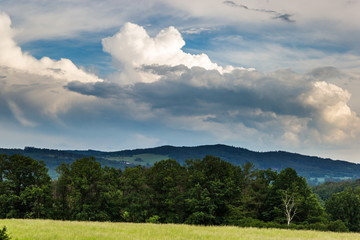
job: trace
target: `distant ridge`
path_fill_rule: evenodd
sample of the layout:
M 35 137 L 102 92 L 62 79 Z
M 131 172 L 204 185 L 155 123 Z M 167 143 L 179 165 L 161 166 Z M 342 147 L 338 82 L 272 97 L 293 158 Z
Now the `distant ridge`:
M 188 159 L 199 159 L 209 155 L 218 157 L 235 165 L 241 165 L 247 162 L 253 163 L 257 168 L 264 169 L 270 168 L 275 170 L 279 170 L 290 167 L 295 169 L 301 175 L 307 178 L 309 182 L 314 184 L 322 182 L 326 180 L 336 180 L 355 179 L 360 178 L 360 164 L 343 161 L 304 155 L 282 151 L 260 152 L 252 151 L 244 148 L 236 147 L 220 144 L 214 145 L 205 145 L 189 147 L 190 146 L 177 147 L 168 145 L 151 148 L 107 152 L 92 150 L 61 150 L 43 149 L 31 147 L 27 147 L 23 149 L 0 149 L 0 154 L 20 154 L 44 161 L 49 169 L 51 177 L 56 177 L 55 168 L 62 163 L 70 163 L 79 158 L 91 156 L 95 157 L 102 165 L 113 167 L 122 168 L 138 165 L 149 166 L 158 161 L 171 158 L 183 164 Z

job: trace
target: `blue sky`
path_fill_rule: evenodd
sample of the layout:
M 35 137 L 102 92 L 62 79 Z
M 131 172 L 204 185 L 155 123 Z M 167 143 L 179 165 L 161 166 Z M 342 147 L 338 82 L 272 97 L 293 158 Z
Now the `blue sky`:
M 188 2 L 177 0 L 115 0 L 94 1 L 44 0 L 18 1 L 0 0 L 0 142 L 0 146 L 9 148 L 29 146 L 65 149 L 94 149 L 107 151 L 168 145 L 187 146 L 221 143 L 247 148 L 258 151 L 283 150 L 359 162 L 360 118 L 360 48 L 358 44 L 360 37 L 360 0 L 324 1 L 247 0 L 242 1 L 200 0 Z

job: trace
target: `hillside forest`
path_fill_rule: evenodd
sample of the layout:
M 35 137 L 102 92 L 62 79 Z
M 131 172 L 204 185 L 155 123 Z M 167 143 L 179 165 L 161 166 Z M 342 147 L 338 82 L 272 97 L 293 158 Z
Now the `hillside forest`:
M 324 199 L 312 191 L 304 177 L 299 176 L 293 168 L 285 168 L 279 172 L 270 169 L 262 170 L 256 168 L 250 163 L 237 166 L 213 156 L 207 156 L 201 159 L 186 160 L 184 165 L 174 160 L 162 160 L 149 167 L 140 166 L 130 167 L 123 170 L 110 167 L 104 167 L 92 157 L 81 158 L 70 164 L 64 163 L 57 168 L 59 178 L 52 180 L 44 163 L 22 155 L 0 155 L 0 218 L 33 218 L 71 220 L 129 222 L 174 223 L 205 225 L 224 225 L 305 229 L 313 229 L 327 231 L 349 231 L 360 232 L 360 189 L 352 186 L 333 192 L 322 188 Z

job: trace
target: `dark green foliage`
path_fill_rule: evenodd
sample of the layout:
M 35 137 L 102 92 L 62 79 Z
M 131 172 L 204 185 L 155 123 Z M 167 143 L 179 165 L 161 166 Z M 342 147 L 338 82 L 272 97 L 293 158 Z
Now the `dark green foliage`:
M 326 209 L 329 214 L 333 220 L 341 220 L 346 226 L 350 231 L 360 231 L 360 188 L 353 189 L 349 188 L 344 191 L 339 193 L 336 193 L 330 197 L 328 201 L 326 201 Z
M 0 230 L 0 240 L 9 240 L 12 238 L 8 235 L 7 230 L 5 226 L 1 229 Z
M 162 221 L 162 222 L 173 223 L 180 223 L 184 222 L 184 217 L 185 199 L 186 187 L 188 177 L 188 173 L 184 167 L 174 160 L 165 160 L 155 163 L 147 172 L 147 183 L 152 190 L 153 200 L 151 205 L 154 210 Z
M 236 205 L 238 205 L 241 192 L 241 169 L 227 162 L 215 157 L 207 156 L 201 160 L 191 160 L 187 161 L 187 166 L 189 174 L 188 187 L 188 191 L 185 202 L 189 211 L 188 218 L 186 219 L 186 223 L 193 224 L 201 224 L 210 225 L 223 223 L 227 215 L 229 215 L 232 203 L 237 201 Z
M 103 166 L 92 157 L 81 158 L 69 164 L 62 164 L 57 168 L 59 178 L 51 182 L 44 164 L 27 157 L 16 155 L 10 156 L 0 155 L 0 217 L 35 218 L 51 218 L 67 220 L 112 221 L 146 222 L 153 223 L 180 223 L 210 225 L 230 225 L 272 228 L 309 229 L 325 231 L 360 231 L 360 189 L 349 189 L 331 196 L 326 203 L 327 214 L 305 181 L 294 169 L 288 168 L 277 173 L 269 169 L 260 170 L 250 163 L 246 163 L 241 166 L 236 166 L 217 157 L 207 156 L 202 159 L 188 160 L 184 166 L 173 160 L 163 160 L 147 168 L 141 166 L 131 167 L 122 170 Z M 288 199 L 294 208 L 286 212 L 286 203 Z
M 349 230 L 347 226 L 346 226 L 344 222 L 338 219 L 338 220 L 330 222 L 328 225 L 328 229 L 329 231 L 338 232 L 348 232 Z
M 283 223 L 286 219 L 285 199 L 292 199 L 294 204 L 294 208 L 291 213 L 292 217 L 295 222 L 303 222 L 316 217 L 323 215 L 323 211 L 318 200 L 309 187 L 303 177 L 297 175 L 296 170 L 288 168 L 281 171 L 275 179 L 263 207 L 261 219 L 265 221 L 273 221 Z
M 104 184 L 102 200 L 102 208 L 106 211 L 108 216 L 111 221 L 119 221 L 123 220 L 120 214 L 122 208 L 121 203 L 123 192 L 121 189 L 122 184 L 121 179 L 122 175 L 122 171 L 119 169 L 104 167 L 103 178 Z
M 119 192 L 120 184 L 121 171 L 107 168 L 102 168 L 100 164 L 93 158 L 82 158 L 72 163 L 71 165 L 63 164 L 59 166 L 58 171 L 60 175 L 54 186 L 54 192 L 56 211 L 56 216 L 61 219 L 82 220 L 94 220 L 101 221 L 120 220 L 118 207 L 120 196 L 121 193 Z M 117 213 L 114 214 L 114 209 L 118 209 Z
M 132 168 L 127 168 L 123 173 L 121 179 L 121 188 L 122 194 L 120 199 L 121 203 L 120 204 L 122 208 L 120 213 L 125 221 L 134 222 L 143 222 L 147 219 L 154 215 L 156 213 L 151 211 L 151 202 L 153 201 L 154 197 L 151 190 L 147 184 L 146 174 L 148 169 L 139 166 Z
M 0 218 L 40 218 L 49 217 L 51 213 L 52 198 L 51 197 L 51 182 L 44 163 L 36 161 L 30 158 L 19 155 L 8 156 L 4 155 L 0 157 L 1 173 L 0 190 L 1 188 L 0 197 Z
M 343 232 L 347 232 L 348 230 L 344 224 L 340 221 L 332 222 L 328 223 L 326 222 L 308 223 L 304 223 L 294 224 L 288 225 L 275 222 L 265 222 L 258 219 L 247 218 L 239 220 L 236 225 L 235 223 L 234 225 L 242 227 L 246 227 L 267 228 L 278 228 L 283 229 L 304 230 L 309 230 L 326 231 Z
M 317 186 L 313 187 L 313 189 L 314 193 L 318 194 L 322 200 L 326 201 L 327 200 L 335 193 L 341 192 L 348 188 L 355 188 L 360 187 L 360 179 L 356 179 L 358 180 L 349 181 L 351 180 L 336 182 L 327 182 Z
M 258 219 L 261 215 L 261 211 L 267 198 L 272 186 L 273 181 L 277 178 L 277 173 L 269 169 L 265 170 L 259 170 L 255 168 L 253 164 L 247 163 L 242 166 L 242 171 L 240 184 L 241 194 L 241 207 L 245 218 L 249 218 Z

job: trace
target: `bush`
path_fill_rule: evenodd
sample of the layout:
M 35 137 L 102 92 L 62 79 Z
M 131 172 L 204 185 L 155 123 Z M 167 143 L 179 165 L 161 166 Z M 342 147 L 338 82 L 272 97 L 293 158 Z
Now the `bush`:
M 215 218 L 213 215 L 203 212 L 194 212 L 189 216 L 185 222 L 185 224 L 203 225 L 213 225 Z
M 0 240 L 9 240 L 11 239 L 7 232 L 6 232 L 7 230 L 5 226 L 4 226 L 2 230 L 0 230 Z
M 328 219 L 326 217 L 322 216 L 317 216 L 313 217 L 309 217 L 309 219 L 307 219 L 307 221 L 309 224 L 320 223 L 324 223 L 328 222 Z
M 154 215 L 152 216 L 145 221 L 148 223 L 160 223 L 160 217 L 158 215 Z
M 328 225 L 328 229 L 329 231 L 340 232 L 349 232 L 349 230 L 346 226 L 344 222 L 340 220 L 335 220 L 337 221 L 330 222 Z
M 318 222 L 319 223 L 314 223 L 306 225 L 305 224 L 305 228 L 309 230 L 324 231 L 328 231 L 328 226 L 326 224 Z
M 257 219 L 247 218 L 242 218 L 244 219 L 239 219 L 234 225 L 241 227 L 246 227 L 267 228 L 287 229 L 298 230 L 308 230 L 325 231 L 329 231 L 346 232 L 347 230 L 346 226 L 340 221 L 332 222 L 331 226 L 325 223 L 318 222 L 314 223 L 310 223 L 304 222 L 300 224 L 290 224 L 290 225 L 278 223 L 279 222 L 265 222 Z

